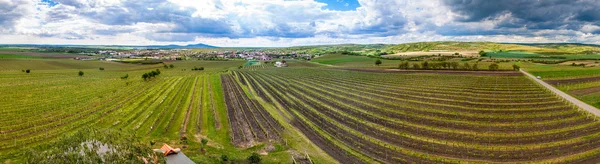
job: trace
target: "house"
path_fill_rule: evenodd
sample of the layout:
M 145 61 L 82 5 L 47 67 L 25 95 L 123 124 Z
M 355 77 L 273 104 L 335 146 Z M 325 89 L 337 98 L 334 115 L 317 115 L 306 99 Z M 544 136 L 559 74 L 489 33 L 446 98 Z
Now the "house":
M 166 163 L 169 164 L 194 164 L 194 162 L 189 159 L 186 155 L 181 152 L 179 148 L 177 148 L 173 149 L 173 148 L 166 144 L 164 144 L 160 149 L 156 149 L 153 151 L 161 153 L 166 157 Z
M 278 67 L 287 67 L 287 62 L 285 61 L 280 61 L 282 62 L 278 61 L 274 63 L 276 64 L 273 66 Z

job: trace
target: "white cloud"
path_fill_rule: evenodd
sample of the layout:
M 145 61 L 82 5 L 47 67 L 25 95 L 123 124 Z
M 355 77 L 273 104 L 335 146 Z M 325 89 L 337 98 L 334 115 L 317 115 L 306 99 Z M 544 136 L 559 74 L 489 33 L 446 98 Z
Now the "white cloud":
M 589 22 L 575 28 L 565 25 L 550 29 L 531 29 L 511 12 L 502 13 L 495 17 L 472 22 L 458 21 L 468 18 L 449 7 L 441 0 L 399 0 L 391 1 L 369 0 L 357 0 L 361 5 L 354 11 L 337 11 L 324 8 L 327 4 L 311 0 L 202 0 L 196 1 L 178 0 L 54 0 L 59 5 L 51 6 L 38 0 L 0 0 L 0 34 L 0 43 L 87 44 L 185 44 L 198 42 L 220 46 L 284 46 L 351 43 L 397 43 L 441 40 L 523 42 L 574 42 L 599 43 L 600 22 Z M 348 4 L 342 0 L 336 2 Z

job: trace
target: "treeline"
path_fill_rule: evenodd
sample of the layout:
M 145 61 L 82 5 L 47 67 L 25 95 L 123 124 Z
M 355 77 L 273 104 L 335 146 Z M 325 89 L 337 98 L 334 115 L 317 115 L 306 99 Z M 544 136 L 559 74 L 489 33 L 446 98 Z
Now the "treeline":
M 161 73 L 159 69 L 155 69 L 157 70 L 153 71 L 143 74 L 142 77 L 145 81 L 146 80 L 156 77 L 155 76 L 161 75 L 159 74 Z
M 474 71 L 485 70 L 479 67 L 481 66 L 477 63 L 472 64 L 466 63 L 461 64 L 457 62 L 431 62 L 426 61 L 419 63 L 415 63 L 403 62 L 399 64 L 398 69 L 404 69 L 425 70 L 463 70 Z M 488 66 L 487 70 L 492 71 L 496 71 L 500 70 L 499 66 L 497 63 L 493 63 Z M 521 68 L 517 65 L 513 65 L 513 69 L 517 70 Z
M 193 66 L 195 67 L 191 70 L 194 71 L 200 71 L 204 70 L 204 67 L 199 67 Z

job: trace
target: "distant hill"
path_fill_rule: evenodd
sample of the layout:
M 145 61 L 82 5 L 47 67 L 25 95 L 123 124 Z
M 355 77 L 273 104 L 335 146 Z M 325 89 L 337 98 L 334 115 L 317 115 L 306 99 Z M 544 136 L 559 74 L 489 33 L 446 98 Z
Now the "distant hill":
M 403 52 L 428 51 L 437 51 L 441 50 L 450 51 L 471 51 L 490 50 L 494 51 L 499 50 L 516 49 L 531 48 L 524 45 L 508 44 L 489 42 L 463 42 L 445 41 L 443 42 L 421 42 L 400 44 L 387 47 L 385 51 L 388 52 L 392 52 L 396 53 Z
M 572 54 L 596 54 L 600 52 L 600 45 L 589 44 L 571 43 L 506 43 L 484 42 L 466 42 L 446 41 L 441 42 L 421 42 L 400 44 L 387 47 L 383 51 L 390 53 L 410 52 L 425 51 L 425 52 L 432 51 L 446 50 L 447 51 L 482 51 L 480 50 L 489 51 L 522 51 L 549 55 Z
M 119 49 L 181 49 L 204 48 L 218 48 L 218 47 L 200 43 L 200 44 L 178 45 L 138 45 L 140 46 L 132 45 L 65 45 L 43 44 L 1 44 L 0 47 L 38 47 L 42 48 L 47 47 L 54 47 L 52 48 L 61 47 L 84 48 L 96 48 Z

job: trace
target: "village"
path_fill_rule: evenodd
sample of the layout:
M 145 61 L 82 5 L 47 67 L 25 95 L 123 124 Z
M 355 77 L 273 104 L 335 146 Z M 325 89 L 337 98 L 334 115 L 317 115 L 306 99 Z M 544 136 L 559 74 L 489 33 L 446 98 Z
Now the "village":
M 76 60 L 93 60 L 116 61 L 135 59 L 156 60 L 249 60 L 268 61 L 276 59 L 284 60 L 285 59 L 291 59 L 310 60 L 315 57 L 315 55 L 309 54 L 302 54 L 294 52 L 273 51 L 255 50 L 228 50 L 205 52 L 199 52 L 192 49 L 148 49 L 146 50 L 100 50 L 95 53 L 80 53 L 80 55 L 88 55 L 86 56 L 73 58 Z

